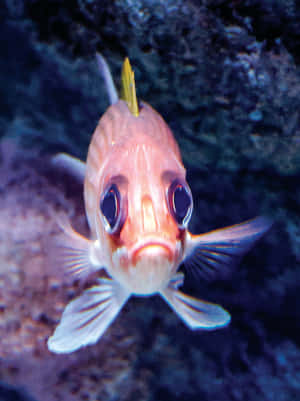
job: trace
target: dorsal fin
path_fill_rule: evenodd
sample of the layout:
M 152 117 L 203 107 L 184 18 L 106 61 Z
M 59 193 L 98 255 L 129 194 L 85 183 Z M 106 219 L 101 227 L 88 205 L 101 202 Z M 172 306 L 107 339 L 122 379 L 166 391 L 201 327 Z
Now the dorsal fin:
M 135 116 L 139 116 L 139 111 L 137 99 L 136 94 L 134 74 L 134 72 L 132 69 L 128 58 L 126 57 L 123 64 L 122 71 L 121 79 L 122 81 L 122 99 L 125 100 L 131 113 Z
M 119 99 L 117 91 L 113 81 L 112 75 L 109 67 L 105 59 L 100 53 L 96 53 L 96 57 L 99 69 L 100 72 L 104 80 L 104 81 L 107 91 L 109 97 L 110 103 L 111 104 L 117 103 Z

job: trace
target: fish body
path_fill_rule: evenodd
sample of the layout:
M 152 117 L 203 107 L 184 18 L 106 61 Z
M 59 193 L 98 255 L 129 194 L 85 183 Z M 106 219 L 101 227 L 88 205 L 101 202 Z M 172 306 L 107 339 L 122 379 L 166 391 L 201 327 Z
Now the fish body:
M 48 346 L 51 351 L 59 353 L 71 352 L 83 346 L 95 343 L 109 326 L 130 296 L 160 294 L 184 322 L 191 328 L 213 329 L 224 326 L 230 322 L 230 314 L 220 306 L 190 297 L 177 289 L 184 281 L 184 274 L 177 271 L 183 260 L 187 269 L 197 269 L 200 275 L 210 275 L 221 269 L 226 269 L 237 261 L 269 228 L 271 224 L 267 218 L 260 217 L 238 225 L 200 235 L 192 235 L 187 228 L 192 213 L 193 203 L 191 191 L 186 181 L 186 173 L 178 146 L 170 129 L 161 116 L 149 105 L 143 102 L 137 103 L 135 97 L 133 73 L 126 61 L 127 74 L 123 80 L 129 92 L 124 101 L 116 98 L 114 88 L 107 88 L 113 102 L 100 120 L 90 143 L 86 164 L 77 161 L 78 176 L 82 176 L 84 171 L 84 196 L 86 213 L 91 233 L 90 240 L 73 231 L 70 225 L 65 224 L 66 242 L 64 247 L 67 256 L 65 265 L 68 271 L 85 280 L 92 272 L 105 270 L 109 278 L 99 277 L 97 284 L 69 303 L 55 332 L 48 340 Z M 68 156 L 59 156 L 56 160 L 76 170 L 76 160 Z M 98 61 L 106 72 L 106 82 L 112 82 L 111 77 L 107 78 L 108 70 L 104 60 L 98 55 Z
M 108 256 L 106 263 L 108 273 L 132 293 L 145 295 L 157 292 L 170 281 L 170 276 L 174 274 L 182 257 L 183 250 L 184 230 L 180 229 L 170 214 L 166 198 L 168 189 L 174 179 L 186 184 L 185 173 L 178 147 L 170 130 L 159 114 L 146 103 L 141 103 L 139 116 L 135 117 L 130 111 L 125 101 L 120 100 L 109 108 L 100 121 L 93 136 L 88 153 L 84 186 L 85 209 L 93 237 L 98 238 L 102 246 L 101 252 Z M 117 209 L 119 221 L 114 229 L 117 233 L 111 235 L 107 233 L 105 218 L 99 211 L 100 199 L 113 185 L 118 192 Z

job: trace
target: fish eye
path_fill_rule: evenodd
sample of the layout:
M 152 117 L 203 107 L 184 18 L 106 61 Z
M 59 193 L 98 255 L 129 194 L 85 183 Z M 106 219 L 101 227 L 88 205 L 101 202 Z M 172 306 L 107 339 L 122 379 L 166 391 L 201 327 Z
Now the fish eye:
M 177 223 L 180 228 L 186 228 L 189 221 L 192 213 L 193 203 L 192 196 L 190 190 L 187 185 L 176 179 L 170 186 L 168 192 L 168 203 L 170 211 L 173 217 Z
M 121 228 L 121 216 L 120 209 L 121 211 L 120 205 L 121 197 L 118 189 L 116 185 L 112 184 L 105 191 L 100 200 L 100 207 L 102 214 L 104 218 L 104 223 L 106 231 L 113 235 L 117 230 Z

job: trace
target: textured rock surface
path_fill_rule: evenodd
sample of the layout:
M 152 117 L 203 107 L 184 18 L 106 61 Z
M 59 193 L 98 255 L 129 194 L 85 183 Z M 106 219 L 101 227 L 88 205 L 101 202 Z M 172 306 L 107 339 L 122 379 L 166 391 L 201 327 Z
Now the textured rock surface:
M 13 138 L 21 144 L 17 151 L 5 141 L 2 147 L 0 182 L 0 381 L 16 387 L 0 387 L 0 397 L 9 400 L 22 394 L 22 388 L 37 400 L 200 400 L 297 400 L 300 396 L 299 362 L 300 358 L 300 307 L 299 303 L 300 277 L 300 137 L 299 6 L 296 1 L 203 1 L 200 6 L 198 1 L 95 1 L 29 0 L 17 2 L 7 0 L 0 11 L 0 134 L 3 139 Z M 241 266 L 225 282 L 195 283 L 192 277 L 187 277 L 185 291 L 222 304 L 233 314 L 230 328 L 208 333 L 188 331 L 161 300 L 153 298 L 131 300 L 114 324 L 98 344 L 68 356 L 55 356 L 48 353 L 45 342 L 55 325 L 66 302 L 81 290 L 66 283 L 58 268 L 48 262 L 50 240 L 59 235 L 54 216 L 58 213 L 67 213 L 77 227 L 86 233 L 81 186 L 51 170 L 44 155 L 63 150 L 84 158 L 90 137 L 100 116 L 107 106 L 107 98 L 94 61 L 96 48 L 106 56 L 117 79 L 124 55 L 130 55 L 136 74 L 138 94 L 156 108 L 170 124 L 182 150 L 194 196 L 195 208 L 191 228 L 193 232 L 201 232 L 241 221 L 260 213 L 272 214 L 276 222 L 271 232 L 245 259 Z
M 57 266 L 51 265 L 50 253 L 59 230 L 54 218 L 61 213 L 66 213 L 82 232 L 86 231 L 83 211 L 76 210 L 75 200 L 81 198 L 82 190 L 81 185 L 68 185 L 57 178 L 57 174 L 50 176 L 44 159 L 27 157 L 7 142 L 2 145 L 1 153 L 2 161 L 0 172 L 1 179 L 0 224 L 0 314 L 0 377 L 6 382 L 25 389 L 39 400 L 93 400 L 96 396 L 100 399 L 113 399 L 115 393 L 120 393 L 120 399 L 130 399 L 130 393 L 135 386 L 131 385 L 132 360 L 136 355 L 136 342 L 134 329 L 124 330 L 130 319 L 123 325 L 121 319 L 107 337 L 97 346 L 70 356 L 58 356 L 49 353 L 46 346 L 46 340 L 53 331 L 67 302 L 81 290 L 77 286 L 67 283 Z M 10 399 L 10 391 L 3 391 L 3 400 Z M 70 194 L 74 200 L 69 200 Z M 77 213 L 80 218 L 74 218 Z M 139 387 L 142 394 L 144 389 Z
M 54 1 L 27 0 L 18 8 L 15 3 L 7 0 L 7 12 L 3 11 L 2 38 L 11 38 L 1 48 L 7 47 L 2 59 L 5 74 L 2 87 L 13 101 L 2 100 L 7 111 L 14 114 L 14 119 L 4 123 L 10 134 L 23 131 L 22 137 L 41 146 L 63 146 L 75 153 L 83 155 L 88 142 L 88 137 L 105 105 L 94 61 L 95 50 L 100 50 L 108 59 L 115 76 L 119 76 L 120 65 L 125 55 L 129 55 L 135 68 L 139 95 L 148 101 L 164 115 L 173 127 L 186 159 L 193 165 L 238 170 L 244 165 L 253 170 L 270 167 L 282 174 L 298 174 L 300 167 L 299 96 L 299 70 L 296 66 L 300 47 L 300 9 L 295 2 L 221 1 L 205 2 L 200 6 L 192 1 L 100 1 Z

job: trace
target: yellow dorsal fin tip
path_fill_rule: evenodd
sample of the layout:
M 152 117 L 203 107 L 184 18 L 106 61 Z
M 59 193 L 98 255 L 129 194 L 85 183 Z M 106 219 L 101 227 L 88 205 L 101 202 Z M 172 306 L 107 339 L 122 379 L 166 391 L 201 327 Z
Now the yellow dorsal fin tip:
M 137 117 L 139 114 L 138 102 L 137 101 L 135 85 L 134 72 L 131 67 L 128 57 L 126 57 L 123 64 L 122 71 L 121 79 L 122 83 L 122 97 L 126 102 L 130 111 L 133 115 Z

